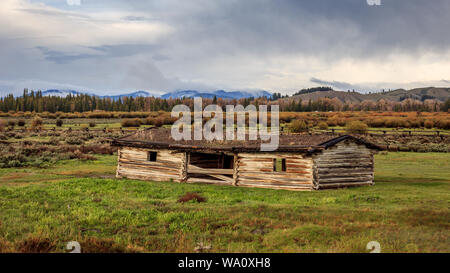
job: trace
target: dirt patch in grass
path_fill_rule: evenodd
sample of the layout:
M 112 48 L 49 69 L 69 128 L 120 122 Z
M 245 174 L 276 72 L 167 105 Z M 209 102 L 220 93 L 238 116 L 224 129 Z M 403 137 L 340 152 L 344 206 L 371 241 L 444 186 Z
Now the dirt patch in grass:
M 23 179 L 24 178 L 28 177 L 33 174 L 32 173 L 21 172 L 17 172 L 13 173 L 7 174 L 1 177 L 0 180 L 1 183 L 6 183 L 11 182 L 11 180 Z
M 11 243 L 7 241 L 0 238 L 0 253 L 9 253 L 14 252 L 14 249 Z
M 108 239 L 89 237 L 79 241 L 81 248 L 81 253 L 135 253 L 140 251 L 134 247 L 121 245 L 112 239 Z
M 16 243 L 16 248 L 15 252 L 24 253 L 45 253 L 54 252 L 56 249 L 56 245 L 48 238 L 44 238 L 32 236 L 20 241 L 17 245 Z
M 448 210 L 440 210 L 418 209 L 414 209 L 403 209 L 398 212 L 397 219 L 401 219 L 409 225 L 414 227 L 415 226 L 426 226 L 439 228 L 450 229 L 450 224 L 448 220 L 450 218 L 450 214 Z
M 194 252 L 196 247 L 195 240 L 190 234 L 183 233 L 178 231 L 177 233 L 169 235 L 165 234 L 153 236 L 149 236 L 145 239 L 145 243 L 144 243 L 146 251 L 152 252 L 173 253 L 190 253 Z
M 188 202 L 191 201 L 199 203 L 202 202 L 206 202 L 206 198 L 197 193 L 193 192 L 189 192 L 185 194 L 181 196 L 180 196 L 177 202 L 182 203 Z

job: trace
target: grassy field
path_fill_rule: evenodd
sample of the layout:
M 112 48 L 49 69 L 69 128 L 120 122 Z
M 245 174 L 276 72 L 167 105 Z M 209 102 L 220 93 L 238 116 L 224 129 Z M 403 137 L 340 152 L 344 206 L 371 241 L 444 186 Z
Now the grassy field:
M 216 252 L 367 252 L 366 244 L 371 241 L 379 241 L 382 252 L 450 252 L 450 153 L 384 153 L 376 156 L 376 186 L 313 192 L 299 192 L 206 185 L 148 182 L 124 179 L 114 180 L 116 156 L 97 156 L 97 161 L 83 161 L 75 160 L 63 161 L 47 169 L 29 168 L 0 169 L 0 252 L 64 252 L 67 241 L 79 241 L 83 252 L 193 252 L 197 246 L 204 245 L 204 251 Z M 177 203 L 178 198 L 187 192 L 197 192 L 208 199 L 202 203 Z

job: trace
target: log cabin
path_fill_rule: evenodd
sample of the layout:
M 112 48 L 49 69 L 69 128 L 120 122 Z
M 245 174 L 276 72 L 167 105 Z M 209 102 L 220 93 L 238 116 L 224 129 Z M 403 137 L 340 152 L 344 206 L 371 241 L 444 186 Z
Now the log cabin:
M 373 155 L 381 148 L 376 145 L 350 135 L 337 136 L 322 134 L 318 135 L 300 134 L 280 134 L 278 148 L 272 152 L 260 152 L 260 140 L 233 141 L 225 140 L 221 141 L 189 140 L 176 141 L 171 138 L 170 129 L 145 129 L 113 141 L 113 145 L 118 147 L 118 163 L 116 177 L 123 178 L 158 181 L 169 181 L 181 183 L 205 183 L 249 187 L 295 190 L 313 190 L 370 185 L 374 185 L 374 164 Z

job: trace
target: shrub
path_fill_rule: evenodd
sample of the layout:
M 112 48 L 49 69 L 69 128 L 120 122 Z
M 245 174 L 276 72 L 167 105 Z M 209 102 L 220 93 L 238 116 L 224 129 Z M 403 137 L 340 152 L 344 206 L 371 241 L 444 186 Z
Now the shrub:
M 85 154 L 91 153 L 96 154 L 106 154 L 113 155 L 116 150 L 116 148 L 108 144 L 93 144 L 91 145 L 81 146 L 80 149 L 81 152 Z
M 430 120 L 426 120 L 424 123 L 424 127 L 430 129 L 434 127 L 434 122 Z
M 89 127 L 95 127 L 96 125 L 96 123 L 91 121 L 90 123 L 89 121 Z
M 157 117 L 151 117 L 147 118 L 142 122 L 147 125 L 152 125 L 156 127 L 161 127 L 164 125 L 171 125 L 178 119 L 168 116 L 161 116 Z
M 319 122 L 318 124 L 318 128 L 321 130 L 328 130 L 328 125 L 327 123 L 322 121 L 323 122 Z
M 74 152 L 70 154 L 70 158 L 72 159 L 89 160 L 96 160 L 96 158 L 92 156 L 87 154 L 83 154 L 80 150 L 75 150 Z
M 308 131 L 308 126 L 304 120 L 293 120 L 289 125 L 289 127 L 290 131 L 295 133 Z
M 182 203 L 184 203 L 192 200 L 194 202 L 198 202 L 198 203 L 202 202 L 206 202 L 206 198 L 204 197 L 203 197 L 197 193 L 193 192 L 189 192 L 185 194 L 181 196 L 180 196 L 177 202 Z
M 385 120 L 381 118 L 376 118 L 378 119 L 369 119 L 368 118 L 367 123 L 370 127 L 379 128 L 384 127 L 385 125 Z
M 31 128 L 34 129 L 40 129 L 43 123 L 43 121 L 41 117 L 37 116 L 32 120 L 31 124 Z
M 404 128 L 409 126 L 410 124 L 405 119 L 399 118 L 393 118 L 386 120 L 385 125 L 386 127 L 391 128 L 397 128 L 402 127 Z
M 22 127 L 25 126 L 26 123 L 25 120 L 21 119 L 17 122 L 18 126 Z
M 140 127 L 141 123 L 142 122 L 138 119 L 137 118 L 133 119 L 126 119 L 122 121 L 122 127 Z
M 410 121 L 409 119 L 410 128 L 419 128 L 421 127 L 421 123 L 420 120 L 415 119 L 411 119 Z
M 346 126 L 346 132 L 352 134 L 366 134 L 368 129 L 368 125 L 360 121 L 350 121 L 352 122 L 348 122 Z
M 95 112 L 89 113 L 85 116 L 87 116 L 87 118 L 98 118 L 96 119 L 105 118 L 113 118 L 113 113 L 106 112 L 102 111 L 99 111 Z
M 4 120 L 0 119 L 0 131 L 1 133 L 4 129 L 6 125 L 6 122 Z
M 79 145 L 83 143 L 83 140 L 75 136 L 71 137 L 66 138 L 66 143 L 68 144 L 75 145 Z
M 438 121 L 438 122 L 436 126 L 441 129 L 448 129 L 446 130 L 450 129 L 450 120 L 442 120 Z
M 153 121 L 153 125 L 157 127 L 162 127 L 164 124 L 164 118 L 160 117 L 161 118 L 157 118 Z
M 8 122 L 8 126 L 10 127 L 14 127 L 16 124 L 17 123 L 13 120 L 9 120 Z
M 345 119 L 336 117 L 332 117 L 327 120 L 327 124 L 330 126 L 344 126 L 345 124 Z
M 56 124 L 57 127 L 61 127 L 63 125 L 63 121 L 61 119 L 57 119 Z

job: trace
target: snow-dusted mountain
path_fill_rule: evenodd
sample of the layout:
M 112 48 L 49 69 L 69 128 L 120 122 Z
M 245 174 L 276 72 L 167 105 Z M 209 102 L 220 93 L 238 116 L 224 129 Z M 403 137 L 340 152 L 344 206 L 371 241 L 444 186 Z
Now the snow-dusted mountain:
M 195 90 L 183 90 L 181 91 L 176 91 L 167 93 L 161 96 L 161 98 L 181 98 L 185 97 L 190 98 L 195 97 L 210 98 L 214 98 L 215 95 L 217 98 L 230 99 L 236 99 L 254 97 L 268 97 L 269 99 L 273 95 L 266 91 L 230 91 L 218 90 L 210 92 L 202 92 Z
M 51 89 L 49 90 L 43 91 L 42 94 L 44 96 L 52 96 L 65 97 L 69 95 L 89 94 L 91 93 L 89 93 L 81 92 L 73 90 L 65 90 Z
M 191 98 L 195 97 L 210 98 L 214 98 L 214 97 L 226 99 L 237 99 L 253 97 L 266 97 L 270 98 L 272 96 L 269 92 L 265 91 L 230 91 L 218 90 L 210 92 L 203 92 L 195 90 L 186 90 L 170 92 L 165 94 L 161 96 L 157 94 L 144 91 L 138 91 L 131 93 L 127 93 L 115 95 L 97 95 L 93 93 L 89 92 L 84 92 L 72 90 L 65 90 L 51 89 L 42 92 L 43 96 L 55 96 L 64 97 L 70 95 L 74 96 L 82 94 L 86 94 L 93 95 L 97 96 L 101 98 L 110 98 L 116 100 L 120 98 L 129 97 L 149 97 L 153 96 L 156 97 L 160 97 L 164 99 L 173 98 L 184 98 L 182 97 Z
M 93 93 L 89 92 L 84 92 L 72 90 L 63 90 L 51 89 L 42 92 L 43 97 L 44 96 L 54 96 L 65 97 L 69 95 L 69 94 L 73 96 L 84 94 L 86 94 L 100 97 L 101 98 L 110 98 L 114 100 L 125 97 L 134 97 L 132 98 L 141 97 L 150 97 L 152 96 L 159 97 L 159 95 L 153 94 L 146 91 L 137 91 L 132 93 L 128 93 L 115 95 L 97 95 Z
M 155 97 L 159 97 L 159 95 L 153 94 L 146 91 L 136 91 L 136 92 L 124 94 L 114 95 L 110 95 L 100 96 L 98 97 L 105 98 L 110 98 L 114 100 L 118 100 L 119 98 L 130 97 L 134 98 L 139 97 L 150 97 L 154 96 Z

